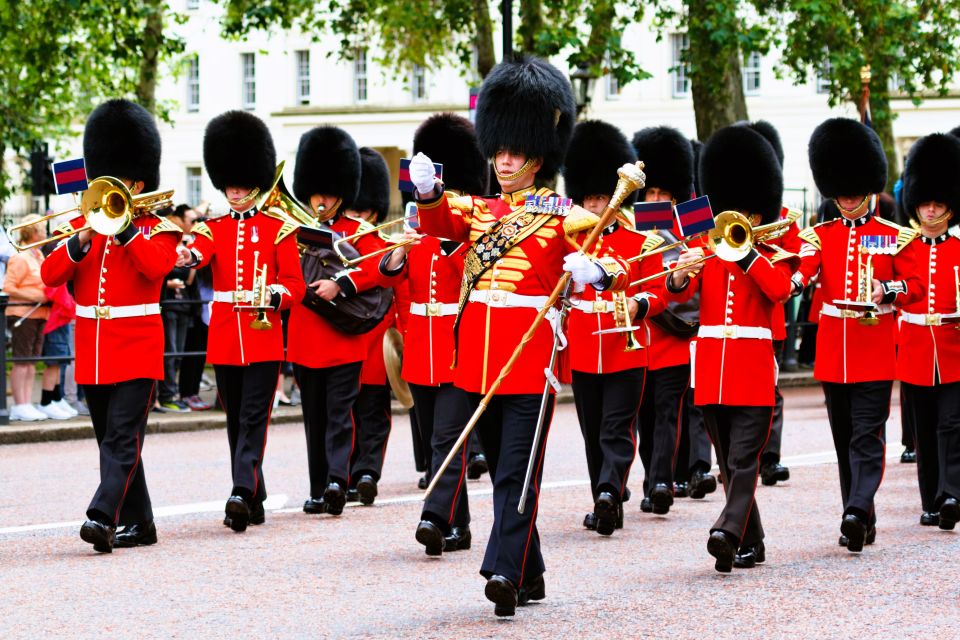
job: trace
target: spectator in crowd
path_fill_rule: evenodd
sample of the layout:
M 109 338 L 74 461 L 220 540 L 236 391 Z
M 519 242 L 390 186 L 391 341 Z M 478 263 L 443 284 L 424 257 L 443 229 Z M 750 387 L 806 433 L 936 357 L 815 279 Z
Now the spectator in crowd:
M 181 353 L 185 349 L 187 333 L 193 319 L 193 309 L 189 297 L 188 288 L 193 286 L 196 275 L 195 270 L 184 267 L 175 267 L 167 276 L 160 300 L 164 329 L 166 353 Z M 187 412 L 192 409 L 181 400 L 178 384 L 177 371 L 181 358 L 166 356 L 164 360 L 164 379 L 159 389 L 159 412 Z M 195 219 L 195 215 L 188 205 L 182 204 L 166 212 L 166 218 L 182 229 L 185 234 L 189 234 Z
M 45 361 L 45 368 L 42 374 L 41 401 L 40 410 L 55 419 L 67 419 L 77 416 L 79 412 L 64 400 L 61 384 L 61 367 L 68 363 L 60 358 L 72 356 L 73 350 L 73 328 L 72 323 L 76 316 L 76 304 L 66 285 L 55 287 L 45 287 L 45 295 L 51 304 L 48 317 L 43 329 L 44 336 L 42 354 L 46 358 L 56 358 Z
M 12 340 L 12 353 L 14 358 L 37 357 L 41 355 L 43 342 L 43 326 L 50 310 L 42 304 L 47 301 L 43 282 L 40 275 L 40 267 L 43 261 L 43 253 L 37 248 L 10 255 L 3 283 L 3 289 L 10 297 L 6 312 Z M 54 416 L 32 404 L 33 383 L 36 375 L 35 362 L 15 362 L 12 367 L 11 380 L 14 403 L 10 411 L 10 420 L 31 421 L 44 420 Z M 46 238 L 46 230 L 43 224 L 33 224 L 41 217 L 33 213 L 24 218 L 23 222 L 31 225 L 20 230 L 20 242 L 25 244 L 35 242 Z
M 1 283 L 5 274 L 9 258 L 16 253 L 8 236 L 4 227 L 0 224 L 0 281 Z
M 199 304 L 201 300 L 211 301 L 213 295 L 212 280 L 209 266 L 196 271 L 193 280 L 184 290 L 185 297 L 193 302 L 190 306 L 191 321 L 187 330 L 184 352 L 201 352 L 206 350 L 210 311 L 209 304 Z M 180 364 L 179 386 L 182 402 L 193 411 L 209 410 L 212 406 L 199 396 L 204 369 L 205 359 L 204 355 L 183 357 Z M 194 216 L 192 223 L 194 224 L 204 220 L 208 205 L 205 201 L 189 212 Z M 183 242 L 188 245 L 192 240 L 192 235 L 185 229 Z

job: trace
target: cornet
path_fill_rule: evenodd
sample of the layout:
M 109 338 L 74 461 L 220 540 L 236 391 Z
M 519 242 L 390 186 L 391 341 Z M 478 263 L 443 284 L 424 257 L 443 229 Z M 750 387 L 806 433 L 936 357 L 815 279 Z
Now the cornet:
M 857 318 L 859 323 L 866 326 L 873 326 L 879 323 L 876 313 L 879 307 L 872 301 L 873 291 L 873 273 L 872 256 L 866 247 L 860 245 L 860 250 L 857 255 L 858 290 L 856 300 L 833 300 L 832 304 L 839 309 L 844 318 Z
M 152 192 L 133 196 L 122 180 L 109 176 L 103 176 L 92 181 L 84 192 L 77 207 L 44 216 L 33 222 L 13 226 L 8 230 L 12 232 L 31 226 L 45 223 L 49 220 L 71 213 L 79 211 L 85 219 L 85 224 L 80 228 L 25 245 L 12 241 L 12 245 L 18 251 L 23 251 L 64 239 L 85 230 L 92 230 L 101 235 L 112 236 L 124 230 L 137 217 L 172 205 L 173 190 Z
M 628 300 L 624 291 L 617 291 L 612 293 L 614 307 L 613 311 L 615 328 L 599 330 L 593 333 L 593 335 L 601 335 L 617 333 L 625 333 L 627 343 L 624 349 L 625 353 L 645 348 L 636 338 L 634 331 L 643 328 L 632 325 L 632 319 L 629 312 Z
M 253 321 L 249 325 L 252 330 L 268 330 L 272 328 L 272 324 L 266 316 L 267 311 L 274 308 L 269 304 L 271 295 L 267 283 L 267 264 L 259 266 L 259 251 L 254 251 L 253 285 L 252 289 L 253 297 L 250 305 L 236 305 L 233 310 L 237 312 L 248 311 L 253 311 L 255 316 Z

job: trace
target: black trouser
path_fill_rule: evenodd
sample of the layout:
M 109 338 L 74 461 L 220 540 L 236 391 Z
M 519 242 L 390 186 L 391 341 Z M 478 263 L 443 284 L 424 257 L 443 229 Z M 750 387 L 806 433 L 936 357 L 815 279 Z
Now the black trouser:
M 266 500 L 266 492 L 262 468 L 271 411 L 281 363 L 277 361 L 256 362 L 245 366 L 227 365 L 214 365 L 218 394 L 227 414 L 227 430 L 230 450 L 233 482 L 232 495 L 238 495 L 251 503 Z
M 410 385 L 418 415 L 418 420 L 421 425 L 431 422 L 430 435 L 431 466 L 428 474 L 431 478 L 449 453 L 470 417 L 471 413 L 470 401 L 467 393 L 448 382 L 437 387 Z M 470 524 L 470 517 L 467 493 L 466 473 L 468 446 L 465 442 L 458 455 L 454 457 L 425 503 L 422 512 L 421 519 L 431 520 L 447 533 L 451 526 L 464 527 Z
M 191 316 L 185 313 L 163 312 L 163 319 L 165 346 L 165 353 L 182 353 L 185 349 L 187 333 L 192 321 Z M 181 361 L 180 357 L 164 356 L 164 379 L 160 385 L 159 398 L 161 403 L 175 400 L 179 394 L 179 390 L 177 382 L 177 370 Z
M 643 486 L 644 496 L 648 496 L 651 488 L 656 484 L 665 483 L 672 491 L 675 464 L 677 455 L 679 434 L 685 398 L 689 386 L 690 366 L 686 364 L 648 371 L 640 412 L 640 433 L 639 454 L 645 470 Z
M 157 381 L 150 379 L 136 379 L 113 384 L 83 385 L 100 452 L 100 483 L 87 511 L 87 518 L 102 520 L 115 525 L 145 524 L 153 521 L 152 506 L 140 457 L 149 413 L 153 405 Z
M 357 436 L 356 445 L 353 452 L 351 466 L 351 483 L 355 484 L 361 475 L 371 475 L 376 481 L 380 479 L 384 462 L 391 426 L 391 402 L 390 387 L 386 385 L 361 384 L 359 393 L 353 406 L 353 414 Z
M 783 407 L 784 401 L 778 385 L 774 387 L 775 399 L 773 416 L 770 433 L 767 444 L 762 453 L 761 460 L 761 465 L 770 464 L 776 464 L 780 462 L 781 454 L 781 446 L 783 426 Z M 782 361 L 784 348 L 784 341 L 777 340 L 773 344 L 777 363 L 779 368 Z
M 741 545 L 755 544 L 765 538 L 758 509 L 755 503 L 755 493 L 760 464 L 759 459 L 769 434 L 772 417 L 772 407 L 713 405 L 702 406 L 705 425 L 715 448 L 726 497 L 724 508 L 710 531 L 723 530 L 738 539 Z
M 694 404 L 694 394 L 687 392 L 684 399 L 684 406 L 681 419 L 681 432 L 675 469 L 675 482 L 687 482 L 695 472 L 708 473 L 712 467 L 711 444 L 704 425 L 702 410 Z
M 297 364 L 294 365 L 294 374 L 301 391 L 301 406 L 304 418 L 310 487 L 310 497 L 317 499 L 321 498 L 328 482 L 338 482 L 345 488 L 350 481 L 350 462 L 355 440 L 355 428 L 352 410 L 360 388 L 360 376 L 362 361 L 323 368 L 312 368 Z
M 900 405 L 901 411 L 901 443 L 905 449 L 912 451 L 916 449 L 916 438 L 917 426 L 915 423 L 912 412 L 907 409 L 905 396 L 902 391 L 904 383 L 901 383 Z
M 584 442 L 593 498 L 595 501 L 601 492 L 610 492 L 622 501 L 630 470 L 636 454 L 636 423 L 644 387 L 645 368 L 636 368 L 618 372 L 597 374 L 572 371 L 572 385 L 578 418 Z
M 960 498 L 960 382 L 927 386 L 918 386 L 901 382 L 901 395 L 905 412 L 909 414 L 916 429 L 916 445 L 918 476 L 922 507 L 925 512 L 937 512 L 943 500 L 948 497 Z
M 544 452 L 556 397 L 551 395 L 548 399 L 543 436 L 536 455 L 535 472 L 527 497 L 524 514 L 517 513 L 541 403 L 541 394 L 495 395 L 477 425 L 479 438 L 487 458 L 493 483 L 494 520 L 480 573 L 488 578 L 494 575 L 502 575 L 518 586 L 543 574 L 544 568 L 536 522 L 537 504 L 542 476 Z M 469 397 L 469 409 L 471 413 L 477 407 L 482 396 L 473 392 Z
M 440 387 L 415 384 L 409 384 L 410 389 L 414 404 L 412 413 L 415 417 L 416 430 L 414 434 L 415 447 L 414 448 L 415 456 L 418 456 L 417 465 L 417 471 L 426 471 L 428 479 L 432 476 L 432 442 L 435 419 L 436 400 Z
M 837 454 L 844 514 L 852 513 L 866 519 L 870 527 L 876 522 L 874 498 L 882 479 L 884 469 L 885 443 L 885 423 L 889 416 L 892 381 L 873 381 L 847 384 L 823 382 L 823 386 L 830 425 Z
M 408 411 L 408 417 L 410 422 L 411 432 L 413 443 L 413 452 L 416 472 L 426 473 L 428 471 L 431 461 L 428 457 L 432 458 L 432 455 L 428 453 L 428 448 L 423 440 L 424 436 L 419 424 L 416 409 L 416 400 L 414 396 L 414 405 Z M 411 394 L 413 397 L 412 385 L 410 385 L 411 389 Z M 432 386 L 427 388 L 433 389 Z
M 204 369 L 205 355 L 187 356 L 181 358 L 179 380 L 179 390 L 182 397 L 189 397 L 199 394 L 201 381 Z M 200 317 L 194 315 L 192 323 L 187 331 L 183 352 L 201 352 L 206 349 L 208 334 L 208 325 L 204 323 Z

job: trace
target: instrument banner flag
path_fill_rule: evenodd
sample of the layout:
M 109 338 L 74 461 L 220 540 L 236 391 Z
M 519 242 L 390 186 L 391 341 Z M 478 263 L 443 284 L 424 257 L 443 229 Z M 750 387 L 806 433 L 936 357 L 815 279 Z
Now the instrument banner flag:
M 684 237 L 710 230 L 716 226 L 708 196 L 705 195 L 676 205 L 676 209 L 681 235 Z
M 635 203 L 634 207 L 635 229 L 639 231 L 648 231 L 662 229 L 669 230 L 673 228 L 674 213 L 671 202 L 667 201 L 660 201 L 658 202 L 641 202 Z
M 85 170 L 85 163 L 83 158 L 77 158 L 53 163 L 53 171 L 57 194 L 60 195 L 81 191 L 85 191 L 88 187 L 87 177 Z
M 399 176 L 398 187 L 400 191 L 410 193 L 414 192 L 415 187 L 410 178 L 409 170 L 411 159 L 403 157 L 400 161 Z M 433 163 L 436 179 L 442 181 L 442 164 L 438 163 Z

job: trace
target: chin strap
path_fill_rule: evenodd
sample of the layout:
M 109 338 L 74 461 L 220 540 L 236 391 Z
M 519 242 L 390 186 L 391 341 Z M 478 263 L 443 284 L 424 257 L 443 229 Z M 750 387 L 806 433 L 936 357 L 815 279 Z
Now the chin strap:
M 855 219 L 859 218 L 868 210 L 872 196 L 873 195 L 867 195 L 857 206 L 852 209 L 847 209 L 841 206 L 835 197 L 834 202 L 841 213 L 842 214 L 849 219 Z
M 510 182 L 515 181 L 530 171 L 535 160 L 528 158 L 524 164 L 519 170 L 512 174 L 501 174 L 494 163 L 494 170 L 498 179 Z

